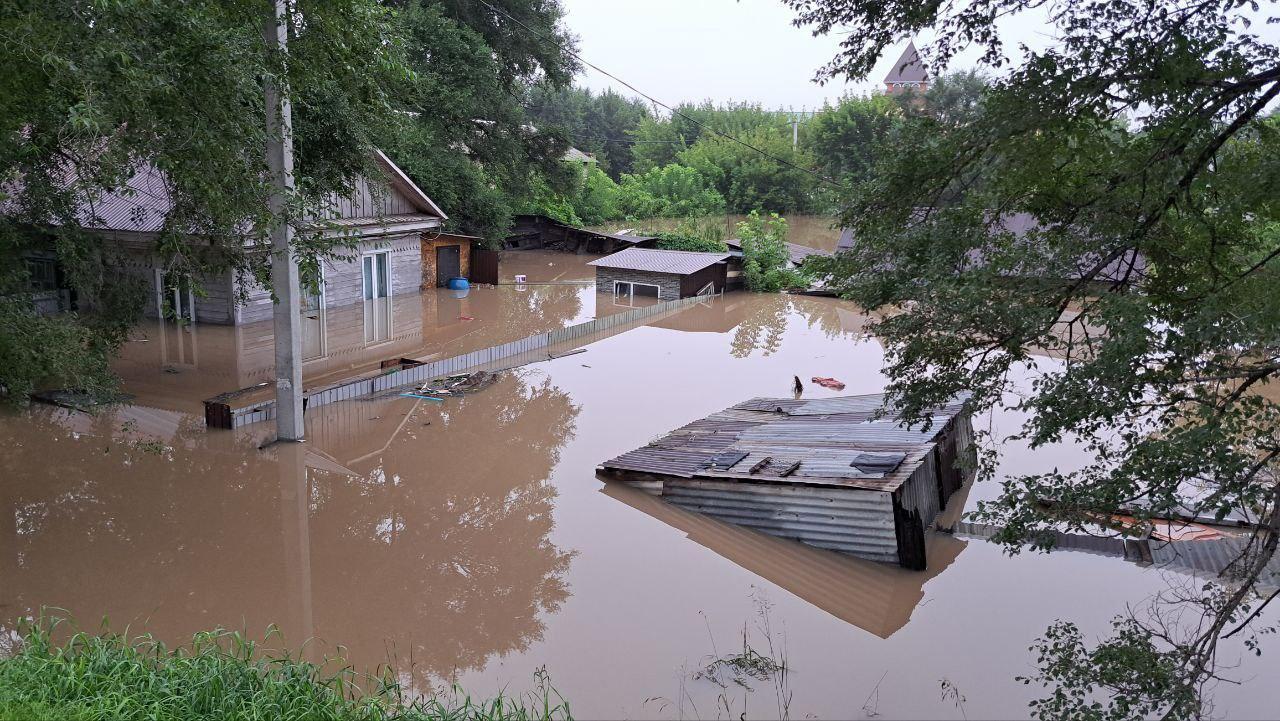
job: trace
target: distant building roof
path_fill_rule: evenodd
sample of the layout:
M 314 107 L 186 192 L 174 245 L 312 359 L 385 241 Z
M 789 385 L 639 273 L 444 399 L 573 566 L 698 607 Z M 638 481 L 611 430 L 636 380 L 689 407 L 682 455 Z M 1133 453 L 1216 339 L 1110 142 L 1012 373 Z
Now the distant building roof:
M 884 80 L 885 84 L 902 83 L 920 83 L 928 80 L 928 75 L 917 50 L 913 42 L 909 42 L 908 46 L 890 70 Z
M 587 163 L 593 163 L 597 162 L 595 157 L 576 148 L 571 146 L 563 156 L 563 160 L 567 161 Z
M 641 243 L 656 240 L 658 236 L 652 236 L 640 235 L 626 231 L 622 231 L 610 235 L 612 238 L 635 245 Z
M 639 271 L 685 275 L 691 274 L 731 257 L 730 253 L 715 253 L 663 250 L 635 248 L 628 248 L 620 252 L 592 261 L 588 264 L 600 267 Z
M 1014 212 L 998 215 L 990 225 L 991 233 L 1008 233 L 1021 242 L 1031 233 L 1045 227 L 1034 214 L 1023 212 Z M 1127 253 L 1122 257 L 1109 263 L 1096 274 L 1095 279 L 1104 282 L 1119 282 L 1129 280 L 1132 275 L 1140 276 L 1146 272 L 1148 264 L 1145 255 Z M 1101 260 L 1095 252 L 1085 252 L 1075 259 L 1076 268 L 1068 271 L 1064 277 L 1072 280 L 1080 278 Z M 981 247 L 968 250 L 967 258 L 970 269 L 983 266 L 987 255 Z M 852 229 L 844 228 L 837 245 L 837 252 L 853 249 L 856 243 Z M 1007 271 L 1003 274 L 1011 277 L 1022 276 L 1035 276 L 1040 274 L 1031 269 L 1021 269 L 1014 271 Z M 919 208 L 915 213 L 918 218 L 924 218 L 927 209 Z
M 833 255 L 830 251 L 823 250 L 795 244 L 787 242 L 786 245 L 790 261 L 796 265 L 800 265 L 807 258 L 813 256 L 820 256 L 825 257 Z M 731 251 L 736 251 L 740 252 L 742 247 L 740 239 L 732 238 L 724 241 Z

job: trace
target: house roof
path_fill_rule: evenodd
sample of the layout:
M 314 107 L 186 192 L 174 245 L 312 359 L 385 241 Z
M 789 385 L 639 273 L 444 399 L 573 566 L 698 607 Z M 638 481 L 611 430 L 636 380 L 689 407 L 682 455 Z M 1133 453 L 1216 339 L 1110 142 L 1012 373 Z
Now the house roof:
M 161 230 L 168 215 L 173 209 L 173 200 L 163 172 L 150 163 L 145 163 L 118 189 L 97 193 L 82 199 L 76 210 L 77 221 L 83 228 L 106 231 L 153 233 Z M 384 226 L 399 223 L 423 220 L 422 215 L 445 220 L 448 216 L 380 150 L 375 149 L 374 158 L 392 189 L 400 193 L 420 215 L 385 215 L 380 218 L 372 215 L 331 219 L 336 225 L 353 226 L 367 224 Z M 70 172 L 65 180 L 69 186 L 75 181 Z
M 592 261 L 588 265 L 616 269 L 687 275 L 732 257 L 730 253 L 713 253 L 633 248 L 628 248 L 620 252 Z
M 927 458 L 952 419 L 964 411 L 967 393 L 932 411 L 930 428 L 906 424 L 886 403 L 882 394 L 811 399 L 754 398 L 687 425 L 638 449 L 602 463 L 604 469 L 685 478 L 742 480 L 783 484 L 826 485 L 892 492 L 902 485 Z
M 805 259 L 812 256 L 822 256 L 824 257 L 833 255 L 830 251 L 808 247 L 787 242 L 786 246 L 790 260 L 793 264 L 798 265 L 802 264 Z M 741 252 L 742 247 L 741 240 L 736 238 L 732 238 L 724 241 L 727 246 L 733 251 Z
M 571 146 L 564 154 L 563 160 L 567 161 L 589 163 L 593 163 L 597 162 L 594 156 Z
M 1029 235 L 1046 227 L 1034 214 L 1023 212 L 1013 212 L 995 215 L 994 211 L 987 217 L 992 234 L 1009 233 L 1020 242 L 1026 242 Z M 1109 263 L 1098 272 L 1094 279 L 1104 282 L 1120 282 L 1129 279 L 1131 275 L 1141 276 L 1147 271 L 1148 261 L 1144 255 L 1127 253 L 1122 257 Z M 1101 260 L 1097 252 L 1082 252 L 1075 260 L 1075 269 L 1067 272 L 1063 278 L 1075 280 L 1082 276 Z M 967 259 L 969 268 L 981 267 L 986 261 L 986 254 L 981 247 L 968 250 Z M 851 250 L 856 243 L 852 228 L 844 228 L 837 245 L 837 251 Z M 1003 273 L 1008 276 L 1034 276 L 1038 274 L 1034 269 L 1023 268 Z M 915 212 L 916 218 L 925 218 L 927 208 L 918 208 Z
M 448 216 L 393 162 L 381 151 L 381 150 L 374 148 L 375 157 L 380 167 L 386 174 L 392 187 L 400 191 L 420 210 L 425 213 L 437 216 L 442 220 L 447 220 Z
M 888 84 L 904 82 L 924 82 L 929 78 L 917 50 L 912 41 L 911 41 L 885 77 L 884 82 Z

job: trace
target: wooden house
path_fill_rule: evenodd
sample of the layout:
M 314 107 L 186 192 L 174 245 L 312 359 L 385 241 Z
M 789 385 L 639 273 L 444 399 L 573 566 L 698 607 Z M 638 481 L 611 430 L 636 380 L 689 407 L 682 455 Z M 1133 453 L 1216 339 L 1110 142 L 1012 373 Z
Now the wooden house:
M 350 196 L 329 198 L 322 209 L 299 222 L 298 232 L 340 237 L 353 244 L 349 259 L 323 262 L 320 289 L 303 299 L 304 324 L 324 309 L 363 303 L 386 307 L 392 296 L 418 293 L 422 284 L 422 237 L 425 232 L 437 230 L 448 216 L 384 154 L 376 150 L 374 159 L 381 177 L 359 178 Z M 143 314 L 149 317 L 176 315 L 190 322 L 239 325 L 272 318 L 274 304 L 269 290 L 251 278 L 227 272 L 194 278 L 172 277 L 153 247 L 173 207 L 164 174 L 152 166 L 143 166 L 119 192 L 103 193 L 85 201 L 79 224 L 103 238 L 106 249 L 120 257 L 127 271 L 142 277 L 152 290 Z

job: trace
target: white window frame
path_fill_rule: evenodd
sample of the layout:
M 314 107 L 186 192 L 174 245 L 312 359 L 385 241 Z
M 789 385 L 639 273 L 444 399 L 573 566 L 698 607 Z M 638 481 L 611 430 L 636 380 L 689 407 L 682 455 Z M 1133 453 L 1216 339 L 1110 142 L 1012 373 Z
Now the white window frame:
M 372 309 L 366 305 L 365 347 L 373 347 L 391 342 L 395 339 L 394 322 L 394 315 L 392 307 L 394 289 L 392 263 L 392 254 L 390 249 L 377 249 L 362 253 L 360 271 L 362 283 L 362 303 L 373 303 Z M 373 257 L 372 263 L 373 267 L 370 276 L 377 283 L 377 255 L 385 255 L 387 268 L 386 281 L 387 287 L 383 296 L 374 296 L 370 298 L 365 298 L 365 281 L 364 266 L 365 258 Z M 373 323 L 378 324 L 379 310 L 377 304 L 380 300 L 386 302 L 386 338 L 379 340 L 373 340 L 369 338 L 368 313 L 373 312 Z
M 394 293 L 394 287 L 392 261 L 392 254 L 389 248 L 363 252 L 361 258 L 360 272 L 362 283 L 362 299 L 368 300 L 384 297 L 390 298 Z M 387 269 L 386 288 L 383 296 L 370 295 L 368 299 L 366 296 L 364 266 L 365 258 L 373 257 L 373 272 L 369 275 L 377 283 L 377 261 L 375 256 L 385 255 Z
M 648 283 L 639 283 L 628 281 L 613 280 L 613 295 L 614 303 L 618 305 L 625 305 L 630 306 L 634 304 L 634 290 L 636 286 L 650 287 L 655 288 L 658 292 L 655 300 L 662 301 L 662 289 L 660 285 Z M 624 294 L 619 292 L 619 285 L 626 285 L 628 288 L 628 292 Z M 620 303 L 619 298 L 625 296 L 627 300 L 627 303 Z

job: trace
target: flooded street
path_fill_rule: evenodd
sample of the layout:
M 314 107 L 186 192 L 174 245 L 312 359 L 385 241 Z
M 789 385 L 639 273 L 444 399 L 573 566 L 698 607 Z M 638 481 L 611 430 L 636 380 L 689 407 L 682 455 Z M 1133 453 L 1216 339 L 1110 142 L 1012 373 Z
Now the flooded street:
M 505 372 L 495 386 L 436 404 L 410 398 L 345 401 L 307 413 L 308 443 L 257 448 L 274 433 L 269 423 L 231 431 L 205 430 L 200 399 L 270 378 L 270 333 L 205 325 L 194 330 L 196 356 L 186 365 L 173 360 L 163 327 L 128 347 L 118 369 L 137 403 L 95 416 L 41 406 L 0 419 L 0 630 L 48 605 L 64 609 L 85 626 L 146 631 L 173 643 L 220 624 L 260 637 L 277 623 L 287 644 L 317 658 L 342 651 L 360 669 L 391 662 L 410 686 L 424 692 L 454 681 L 476 696 L 528 688 L 542 667 L 579 718 L 1018 718 L 1040 690 L 1014 680 L 1035 670 L 1029 644 L 1056 618 L 1075 620 L 1089 638 L 1106 632 L 1109 619 L 1181 578 L 1117 559 L 1067 552 L 1006 558 L 988 543 L 937 534 L 929 539 L 931 568 L 921 573 L 801 546 L 698 516 L 595 476 L 596 465 L 688 422 L 754 396 L 789 396 L 793 377 L 834 376 L 848 385 L 838 392 L 805 383 L 805 398 L 872 393 L 883 390 L 882 351 L 853 305 L 839 300 L 737 293 L 590 344 L 586 352 Z M 464 300 L 440 292 L 395 297 L 396 336 L 385 345 L 331 339 L 307 381 L 370 365 L 384 357 L 458 353 L 586 320 L 607 300 L 588 285 L 475 288 Z M 1222 661 L 1243 685 L 1219 687 L 1214 712 L 1225 717 L 1269 717 L 1280 701 L 1269 656 L 1256 660 L 1234 641 L 1224 645 Z M 572 256 L 530 253 L 503 260 L 503 279 L 518 273 L 551 282 L 589 278 Z M 742 652 L 749 647 L 787 664 L 785 681 L 700 672 L 716 658 Z M 1070 446 L 1036 451 L 1009 446 L 1001 473 L 1082 464 Z M 1017 416 L 975 417 L 975 428 L 1012 433 Z M 991 480 L 969 491 L 966 508 L 998 491 Z M 945 681 L 963 698 L 940 693 Z

